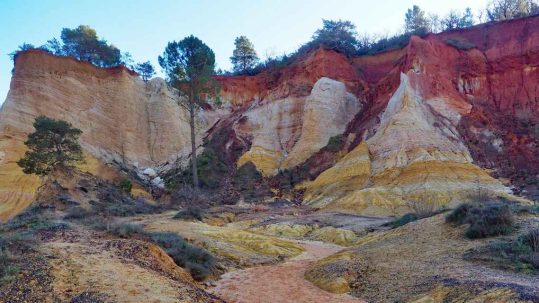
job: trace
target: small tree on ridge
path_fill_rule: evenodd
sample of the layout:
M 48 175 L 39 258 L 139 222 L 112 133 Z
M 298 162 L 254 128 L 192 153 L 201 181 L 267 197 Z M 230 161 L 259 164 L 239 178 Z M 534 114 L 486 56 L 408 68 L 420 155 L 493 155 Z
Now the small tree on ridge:
M 234 43 L 235 47 L 232 57 L 230 59 L 234 67 L 234 72 L 244 74 L 251 70 L 255 66 L 259 59 L 252 43 L 246 36 L 241 36 L 236 38 Z

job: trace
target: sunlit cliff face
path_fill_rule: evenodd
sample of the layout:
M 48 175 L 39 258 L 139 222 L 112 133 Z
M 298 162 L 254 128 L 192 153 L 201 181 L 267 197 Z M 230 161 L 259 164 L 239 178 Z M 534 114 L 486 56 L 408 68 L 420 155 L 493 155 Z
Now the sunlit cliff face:
M 349 58 L 330 50 L 319 49 L 305 55 L 280 70 L 265 71 L 255 76 L 219 77 L 223 106 L 206 109 L 199 114 L 198 138 L 216 133 L 218 126 L 229 127 L 232 135 L 223 140 L 224 153 L 234 153 L 233 142 L 240 142 L 245 148 L 241 154 L 230 156 L 238 167 L 251 161 L 265 177 L 272 177 L 287 169 L 301 168 L 318 172 L 311 178 L 295 185 L 297 189 L 305 189 L 304 202 L 313 206 L 369 214 L 391 214 L 405 211 L 410 202 L 448 204 L 462 200 L 478 189 L 508 196 L 510 188 L 539 173 L 539 70 L 539 31 L 539 18 L 525 18 L 412 39 L 405 48 L 370 56 Z M 160 79 L 145 83 L 124 69 L 102 69 L 67 58 L 59 58 L 36 51 L 29 51 L 18 56 L 9 94 L 0 114 L 0 219 L 8 218 L 28 206 L 41 180 L 23 174 L 15 163 L 25 151 L 24 141 L 36 116 L 43 115 L 66 120 L 84 131 L 80 140 L 86 152 L 101 165 L 115 163 L 129 169 L 144 170 L 187 157 L 189 150 L 189 129 L 186 114 L 176 104 L 175 97 Z M 344 141 L 342 148 L 331 157 L 322 157 L 320 151 L 337 135 Z M 451 45 L 450 40 L 464 41 L 476 47 L 466 50 Z M 319 167 L 307 167 L 310 163 L 318 163 Z

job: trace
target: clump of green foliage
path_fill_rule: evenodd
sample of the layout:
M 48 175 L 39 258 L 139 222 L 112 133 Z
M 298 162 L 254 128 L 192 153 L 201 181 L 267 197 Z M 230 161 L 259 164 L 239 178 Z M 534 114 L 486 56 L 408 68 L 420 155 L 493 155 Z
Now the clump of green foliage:
M 83 208 L 79 206 L 75 206 L 68 209 L 65 216 L 64 215 L 64 219 L 68 220 L 71 219 L 82 219 L 87 217 L 91 215 L 91 212 L 90 212 Z
M 446 43 L 447 44 L 456 48 L 460 50 L 469 50 L 476 47 L 475 44 L 472 43 L 468 41 L 461 39 L 449 39 L 445 40 Z
M 268 196 L 272 194 L 261 173 L 257 170 L 255 165 L 251 162 L 247 162 L 236 170 L 232 182 L 235 190 L 237 190 L 246 202 L 254 202 L 259 201 L 263 197 Z
M 188 270 L 194 279 L 200 281 L 204 280 L 212 274 L 216 270 L 215 259 L 211 253 L 203 249 L 190 244 L 175 233 L 161 232 L 148 234 L 152 240 L 164 249 L 167 253 L 174 260 L 176 264 Z
M 515 228 L 513 213 L 508 205 L 505 205 L 497 203 L 492 203 L 477 205 L 473 205 L 465 203 L 453 210 L 446 218 L 446 222 L 451 223 L 456 225 L 469 224 L 469 226 L 465 232 L 465 236 L 471 239 L 492 237 L 511 233 Z
M 1 247 L 0 245 L 0 287 L 10 283 L 14 281 L 16 275 L 20 270 L 20 268 L 14 264 L 15 258 L 6 246 L 5 248 L 3 242 Z M 4 240 L 0 238 L 0 244 Z
M 139 63 L 134 66 L 135 71 L 139 74 L 142 79 L 146 82 L 150 79 L 155 75 L 155 71 L 153 65 L 149 62 L 151 61 L 145 61 L 147 62 Z
M 327 20 L 323 19 L 323 27 L 315 32 L 312 37 L 312 40 L 300 48 L 298 52 L 303 53 L 316 48 L 321 47 L 329 48 L 342 53 L 348 56 L 352 56 L 356 54 L 356 50 L 359 43 L 357 37 L 356 27 L 352 22 L 343 20 Z
M 26 155 L 16 163 L 22 168 L 24 173 L 29 174 L 35 174 L 41 176 L 47 175 L 53 170 L 57 168 L 72 168 L 75 163 L 79 163 L 83 161 L 83 156 L 81 147 L 78 142 L 79 137 L 83 132 L 79 129 L 75 128 L 69 123 L 65 121 L 52 119 L 44 116 L 40 116 L 35 119 L 33 124 L 35 131 L 28 136 L 28 140 L 25 143 L 29 150 L 24 154 Z
M 473 251 L 467 255 L 473 258 L 489 262 L 499 267 L 532 274 L 539 272 L 539 228 L 529 230 L 529 231 L 513 239 L 496 241 L 477 251 Z
M 116 224 L 108 225 L 106 231 L 113 235 L 123 238 L 130 238 L 138 234 L 144 234 L 144 232 L 142 226 L 138 224 L 126 223 L 120 223 Z
M 196 220 L 201 221 L 205 218 L 206 214 L 205 211 L 198 207 L 188 207 L 186 208 L 181 210 L 173 217 L 174 219 L 189 220 Z
M 8 221 L 5 225 L 1 226 L 5 229 L 10 230 L 19 230 L 23 229 L 27 231 L 52 231 L 65 230 L 70 228 L 70 224 L 54 219 L 53 217 L 45 208 L 39 205 L 35 205 L 28 208 L 24 211 Z
M 131 180 L 127 178 L 124 178 L 119 182 L 118 187 L 125 193 L 131 193 L 133 185 Z
M 248 74 L 250 70 L 252 70 L 258 61 L 259 59 L 252 43 L 246 36 L 241 36 L 236 38 L 234 43 L 235 47 L 233 54 L 230 58 L 235 74 Z
M 207 147 L 197 158 L 197 172 L 199 183 L 202 188 L 211 189 L 217 188 L 220 184 L 224 175 L 228 172 L 228 167 L 221 155 L 218 154 L 214 149 Z M 184 169 L 179 176 L 168 179 L 166 184 L 168 189 L 175 189 L 182 185 L 193 185 L 191 181 L 192 179 L 192 169 Z
M 338 135 L 330 138 L 327 145 L 326 144 L 326 149 L 330 150 L 331 151 L 339 151 L 343 146 L 345 141 L 343 135 Z
M 122 54 L 120 50 L 112 44 L 108 44 L 106 40 L 98 37 L 96 31 L 88 25 L 81 25 L 73 29 L 65 28 L 61 30 L 61 41 L 56 38 L 50 40 L 40 48 L 53 54 L 60 56 L 70 56 L 82 61 L 86 61 L 91 63 L 96 66 L 105 67 L 117 66 L 121 64 L 128 65 L 127 59 L 131 57 L 128 53 Z
M 37 243 L 36 238 L 31 232 L 19 232 L 11 234 L 5 234 L 0 236 L 0 287 L 9 284 L 15 280 L 18 273 L 22 271 L 22 269 L 20 265 L 23 260 L 24 253 L 31 251 L 33 251 L 36 244 Z

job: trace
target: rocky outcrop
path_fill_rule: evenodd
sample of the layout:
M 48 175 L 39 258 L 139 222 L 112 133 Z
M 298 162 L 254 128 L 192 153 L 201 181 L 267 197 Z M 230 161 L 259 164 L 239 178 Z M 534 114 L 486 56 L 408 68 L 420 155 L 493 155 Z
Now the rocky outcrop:
M 473 191 L 486 191 L 499 195 L 509 195 L 509 190 L 532 197 L 539 195 L 539 69 L 539 16 L 488 24 L 424 37 L 412 37 L 406 47 L 375 55 L 350 58 L 331 50 L 321 48 L 300 56 L 282 68 L 272 68 L 253 76 L 220 76 L 222 108 L 207 107 L 200 115 L 200 136 L 230 164 L 238 166 L 251 162 L 267 178 L 289 175 L 297 189 L 305 189 L 304 202 L 313 206 L 370 214 L 391 214 L 407 211 L 409 203 L 434 201 L 442 205 L 465 199 Z M 139 169 L 141 173 L 148 167 L 175 168 L 173 162 L 189 153 L 187 116 L 175 103 L 175 97 L 158 78 L 146 84 L 124 68 L 102 69 L 67 58 L 59 58 L 34 50 L 17 56 L 11 89 L 0 115 L 0 217 L 5 218 L 25 207 L 30 201 L 39 179 L 23 175 L 14 162 L 25 152 L 23 142 L 30 131 L 33 118 L 41 114 L 66 120 L 83 130 L 82 144 L 97 166 L 108 163 Z
M 461 202 L 476 191 L 481 190 L 499 195 L 507 195 L 508 189 L 472 163 L 472 158 L 456 130 L 460 117 L 459 109 L 468 110 L 472 106 L 451 107 L 442 99 L 430 99 L 425 101 L 411 85 L 407 75 L 401 74 L 401 84 L 389 101 L 375 134 L 367 140 L 363 142 L 334 166 L 323 173 L 311 183 L 306 185 L 306 199 L 311 205 L 328 209 L 338 209 L 359 212 L 370 215 L 380 215 L 389 212 L 397 213 L 406 211 L 410 203 L 415 203 L 436 209 L 452 202 Z
M 40 182 L 37 177 L 24 175 L 15 162 L 24 154 L 25 148 L 23 143 L 29 133 L 33 131 L 32 125 L 34 118 L 40 115 L 66 120 L 82 130 L 81 144 L 89 157 L 98 159 L 101 164 L 106 163 L 143 170 L 186 155 L 190 152 L 188 115 L 177 106 L 175 97 L 161 78 L 146 83 L 139 79 L 135 74 L 124 68 L 98 68 L 86 63 L 82 63 L 70 58 L 60 58 L 35 50 L 18 54 L 15 63 L 14 72 L 9 93 L 0 113 L 0 177 L 0 221 L 24 209 L 32 201 L 35 191 Z M 202 132 L 211 123 L 202 116 L 200 128 Z
M 294 167 L 303 162 L 326 145 L 331 137 L 343 133 L 348 123 L 359 110 L 361 105 L 354 95 L 347 92 L 345 85 L 341 82 L 323 77 L 316 82 L 310 94 L 305 97 L 290 97 L 280 100 L 270 101 L 247 111 L 244 115 L 247 119 L 242 125 L 240 133 L 247 133 L 253 137 L 251 149 L 238 160 L 238 167 L 250 161 L 266 176 L 274 175 L 280 170 Z
M 408 210 L 406 205 L 416 201 L 433 201 L 441 205 L 464 200 L 475 192 L 487 192 L 498 195 L 507 195 L 511 186 L 514 191 L 533 197 L 539 165 L 536 161 L 539 155 L 538 111 L 539 59 L 539 34 L 532 29 L 539 25 L 538 17 L 486 24 L 467 29 L 420 37 L 413 37 L 405 48 L 375 55 L 347 59 L 330 51 L 318 50 L 274 74 L 279 84 L 267 82 L 271 71 L 256 76 L 259 91 L 266 89 L 266 94 L 257 93 L 258 101 L 247 102 L 253 111 L 260 108 L 259 100 L 265 100 L 264 106 L 275 106 L 270 96 L 277 96 L 287 100 L 285 110 L 295 108 L 291 113 L 304 119 L 300 132 L 297 118 L 290 136 L 280 144 L 278 133 L 292 124 L 288 116 L 262 132 L 265 138 L 273 137 L 272 144 L 262 144 L 258 133 L 246 131 L 254 137 L 250 150 L 240 158 L 239 165 L 251 160 L 266 176 L 294 167 L 312 172 L 313 168 L 308 166 L 317 163 L 329 168 L 310 183 L 297 184 L 298 189 L 306 189 L 305 202 L 317 207 L 336 208 L 370 214 L 397 213 Z M 343 134 L 345 143 L 343 148 L 336 156 L 328 157 L 326 152 L 318 152 L 323 144 L 313 144 L 308 140 L 310 136 L 316 136 L 310 128 L 322 133 L 330 116 L 319 116 L 317 120 L 307 116 L 303 87 L 316 86 L 312 74 L 329 77 L 345 84 L 346 90 L 361 101 L 361 109 L 349 123 L 347 116 L 341 116 L 347 127 Z M 305 63 L 322 56 L 335 62 L 330 70 L 306 68 Z M 283 91 L 284 82 L 290 88 Z M 329 103 L 340 104 L 333 99 Z

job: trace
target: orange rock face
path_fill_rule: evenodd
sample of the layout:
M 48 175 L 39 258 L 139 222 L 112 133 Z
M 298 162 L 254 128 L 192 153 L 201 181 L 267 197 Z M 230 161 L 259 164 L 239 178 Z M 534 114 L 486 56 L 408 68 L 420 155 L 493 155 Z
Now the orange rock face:
M 10 217 L 23 209 L 32 201 L 35 190 L 41 182 L 36 176 L 24 175 L 15 162 L 22 157 L 26 148 L 23 143 L 33 130 L 32 124 L 35 117 L 42 115 L 67 121 L 84 132 L 81 137 L 81 144 L 88 156 L 97 159 L 103 164 L 111 164 L 143 170 L 148 167 L 153 167 L 189 153 L 189 132 L 188 115 L 175 102 L 175 98 L 162 79 L 155 79 L 146 83 L 141 80 L 132 72 L 124 68 L 100 68 L 68 58 L 56 57 L 37 50 L 31 50 L 17 56 L 9 94 L 0 112 L 0 221 Z M 213 118 L 202 115 L 200 128 L 202 132 Z M 92 171 L 101 175 L 99 165 L 90 165 Z
M 281 99 L 305 96 L 320 77 L 326 77 L 345 83 L 347 91 L 355 95 L 362 103 L 362 109 L 348 125 L 344 136 L 353 142 L 345 147 L 349 152 L 362 141 L 370 142 L 369 151 L 373 160 L 373 176 L 395 166 L 404 168 L 418 161 L 435 160 L 437 165 L 453 166 L 468 163 L 489 169 L 495 178 L 504 177 L 513 182 L 515 192 L 535 196 L 534 188 L 525 185 L 537 179 L 539 171 L 539 40 L 539 17 L 515 20 L 482 25 L 467 29 L 420 37 L 413 37 L 405 48 L 370 56 L 347 58 L 334 52 L 321 49 L 311 53 L 279 71 L 265 72 L 253 77 L 244 77 L 245 86 L 239 78 L 219 78 L 225 87 L 233 82 L 235 95 L 247 95 L 241 89 L 246 89 L 255 98 L 242 100 L 240 104 L 248 104 L 252 109 Z M 388 108 L 388 102 L 402 84 L 401 74 L 405 74 L 410 88 L 422 109 L 411 111 L 406 100 L 394 104 L 406 104 L 397 111 Z M 325 152 L 312 154 L 309 160 L 298 165 L 309 172 L 307 177 L 312 178 L 335 164 L 336 159 Z M 261 159 L 267 169 L 267 158 L 286 157 L 291 149 L 272 150 L 265 147 L 253 160 Z M 485 188 L 494 184 L 471 166 L 469 172 L 477 177 L 460 175 L 455 178 L 462 180 L 469 179 L 484 180 Z M 285 144 L 292 145 L 303 142 L 299 131 L 291 143 L 289 139 Z M 252 130 L 243 130 L 243 137 L 248 140 Z M 395 117 L 386 117 L 387 123 L 380 129 L 383 115 Z M 412 179 L 429 179 L 427 174 Z M 416 184 L 419 191 L 425 186 Z M 323 170 L 312 167 L 314 163 Z M 254 146 L 259 144 L 255 136 Z M 256 88 L 248 83 L 257 83 Z M 377 168 L 378 163 L 386 168 Z M 417 119 L 418 124 L 410 120 Z
M 375 55 L 350 58 L 331 50 L 319 49 L 309 53 L 282 68 L 264 71 L 254 76 L 218 76 L 224 109 L 207 109 L 201 113 L 202 131 L 213 125 L 205 135 L 228 162 L 239 165 L 251 161 L 265 176 L 274 176 L 286 169 L 302 172 L 301 178 L 315 180 L 318 175 L 340 176 L 334 169 L 322 175 L 344 157 L 346 161 L 338 165 L 361 175 L 361 181 L 346 180 L 348 192 L 369 189 L 368 193 L 345 192 L 347 209 L 359 204 L 367 208 L 371 200 L 387 205 L 388 194 L 402 198 L 411 191 L 430 187 L 446 189 L 434 197 L 446 196 L 475 182 L 492 189 L 506 190 L 497 179 L 502 177 L 512 182 L 515 192 L 534 196 L 539 166 L 539 16 L 482 25 L 463 30 L 412 38 L 406 47 Z M 160 165 L 187 153 L 189 133 L 184 113 L 174 104 L 172 95 L 161 79 L 144 83 L 124 69 L 102 69 L 67 58 L 59 58 L 31 50 L 18 57 L 9 95 L 0 113 L 0 177 L 0 220 L 5 209 L 23 209 L 33 192 L 39 181 L 22 175 L 15 162 L 23 153 L 25 135 L 32 131 L 31 122 L 36 115 L 43 114 L 67 120 L 83 130 L 82 143 L 87 152 L 105 163 L 117 162 L 146 167 Z M 334 184 L 326 180 L 315 181 L 325 187 L 309 192 L 323 205 L 331 204 L 341 181 L 332 177 Z M 334 136 L 341 136 L 343 143 L 339 151 L 324 148 Z M 444 167 L 460 167 L 452 177 L 442 172 Z M 355 159 L 356 152 L 346 156 L 362 143 L 361 160 Z M 418 169 L 430 163 L 429 169 Z

